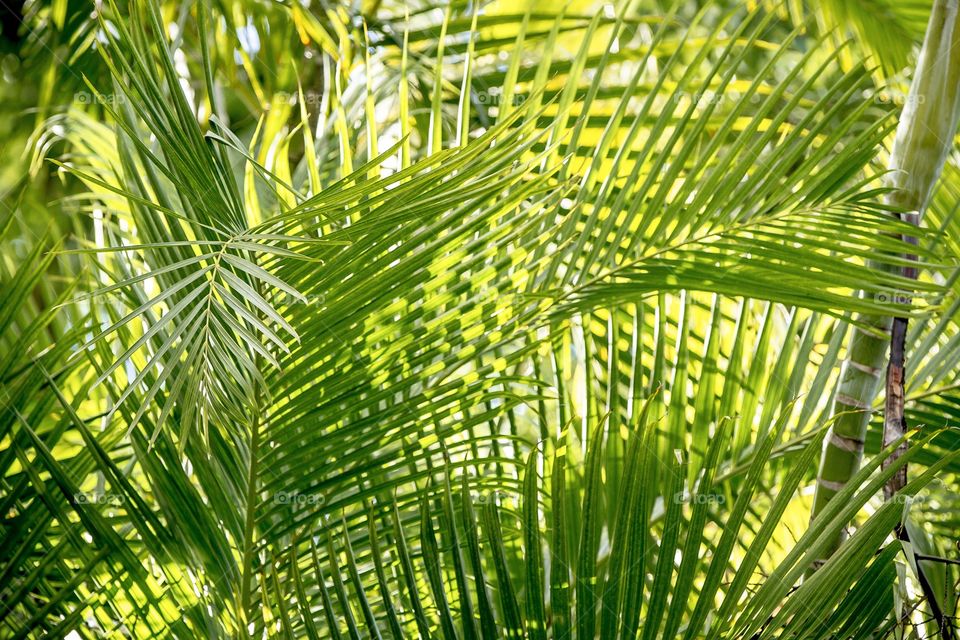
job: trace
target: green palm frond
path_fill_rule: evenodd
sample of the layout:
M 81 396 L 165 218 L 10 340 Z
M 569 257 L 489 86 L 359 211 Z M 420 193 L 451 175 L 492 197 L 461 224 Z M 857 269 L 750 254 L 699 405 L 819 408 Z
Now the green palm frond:
M 838 40 L 853 36 L 865 52 L 872 56 L 886 78 L 895 78 L 907 69 L 916 45 L 922 41 L 933 2 L 929 0 L 910 0 L 902 2 L 892 2 L 888 0 L 857 0 L 851 3 L 840 0 L 818 0 L 807 2 L 799 0 L 786 3 L 769 3 L 772 10 L 779 10 L 787 14 L 798 25 L 814 16 L 820 29 L 825 32 L 835 32 Z M 849 55 L 845 58 L 848 64 L 856 57 Z

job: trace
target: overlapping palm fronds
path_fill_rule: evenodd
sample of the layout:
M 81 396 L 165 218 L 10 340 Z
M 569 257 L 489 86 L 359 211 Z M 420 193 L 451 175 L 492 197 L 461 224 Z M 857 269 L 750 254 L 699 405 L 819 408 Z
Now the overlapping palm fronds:
M 94 107 L 75 106 L 51 118 L 35 138 L 35 168 L 51 162 L 70 190 L 50 210 L 79 219 L 76 235 L 22 249 L 13 218 L 4 237 L 2 471 L 4 518 L 1 627 L 5 636 L 592 638 L 861 637 L 911 625 L 928 634 L 924 603 L 908 592 L 901 544 L 891 535 L 907 504 L 947 505 L 958 465 L 950 390 L 954 384 L 954 246 L 938 241 L 937 229 L 953 226 L 951 186 L 938 192 L 929 226 L 916 231 L 888 214 L 879 168 L 896 121 L 865 65 L 837 66 L 840 52 L 766 9 L 680 3 L 668 12 L 629 3 L 607 13 L 465 6 L 380 7 L 371 14 L 331 6 L 192 3 L 177 9 L 139 0 L 102 8 L 97 48 L 108 79 L 88 78 Z M 905 313 L 921 321 L 912 339 L 923 359 L 909 396 L 932 429 L 881 472 L 890 451 L 868 443 L 869 461 L 808 528 L 812 486 L 852 313 Z M 901 266 L 907 231 L 919 236 L 920 280 L 898 277 L 869 260 Z M 923 555 L 943 556 L 949 518 L 923 517 Z M 908 463 L 912 478 L 897 502 L 879 500 L 886 479 Z M 803 573 L 852 522 L 853 535 L 812 578 Z M 947 564 L 939 583 L 949 597 L 957 583 Z

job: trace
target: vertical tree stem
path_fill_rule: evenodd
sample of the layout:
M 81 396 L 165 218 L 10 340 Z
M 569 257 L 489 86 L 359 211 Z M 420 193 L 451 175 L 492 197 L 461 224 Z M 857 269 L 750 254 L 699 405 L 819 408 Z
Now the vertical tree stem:
M 958 0 L 935 0 L 911 87 L 899 122 L 889 164 L 890 171 L 888 183 L 893 189 L 885 200 L 906 219 L 916 225 L 926 208 L 952 143 L 960 110 L 960 20 L 958 16 Z M 860 315 L 855 321 L 832 410 L 834 420 L 825 443 L 818 474 L 812 517 L 816 517 L 859 468 L 872 406 L 877 393 L 892 326 L 892 318 Z M 826 560 L 843 541 L 842 534 L 834 540 L 820 563 Z M 878 261 L 874 266 L 892 273 L 900 272 L 897 268 Z M 897 300 L 897 291 L 891 291 L 887 299 Z

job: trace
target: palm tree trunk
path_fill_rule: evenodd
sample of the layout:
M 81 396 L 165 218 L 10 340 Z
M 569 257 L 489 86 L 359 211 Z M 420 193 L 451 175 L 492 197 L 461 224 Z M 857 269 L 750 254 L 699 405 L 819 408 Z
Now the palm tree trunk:
M 927 205 L 953 141 L 960 112 L 960 13 L 957 0 L 935 0 L 916 70 L 898 126 L 889 165 L 891 171 L 888 184 L 895 189 L 886 198 L 888 204 L 905 212 L 900 217 L 917 225 Z M 818 475 L 812 517 L 816 517 L 859 468 L 872 406 L 879 388 L 890 338 L 891 317 L 860 316 L 848 343 L 848 358 L 843 365 L 832 412 L 835 419 L 825 442 Z M 821 562 L 825 561 L 842 542 L 842 536 L 836 539 Z M 876 267 L 894 272 L 897 268 L 877 262 Z M 896 293 L 890 293 L 889 300 L 896 300 Z

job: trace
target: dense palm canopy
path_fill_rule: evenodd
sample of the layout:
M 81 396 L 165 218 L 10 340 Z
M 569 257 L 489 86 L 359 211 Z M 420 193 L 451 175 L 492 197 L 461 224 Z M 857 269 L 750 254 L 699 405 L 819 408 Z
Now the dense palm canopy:
M 960 164 L 950 155 L 919 228 L 902 219 L 886 172 L 931 2 L 775 2 L 466 3 L 197 1 L 27 2 L 18 43 L 4 63 L 10 145 L 4 151 L 0 278 L 0 584 L 2 637 L 589 638 L 951 638 L 958 603 L 960 299 L 955 267 L 960 260 Z M 883 397 L 874 398 L 862 466 L 810 517 L 820 463 L 851 335 L 892 316 L 906 317 L 908 448 L 882 445 Z M 883 485 L 907 467 L 908 483 L 885 501 Z

